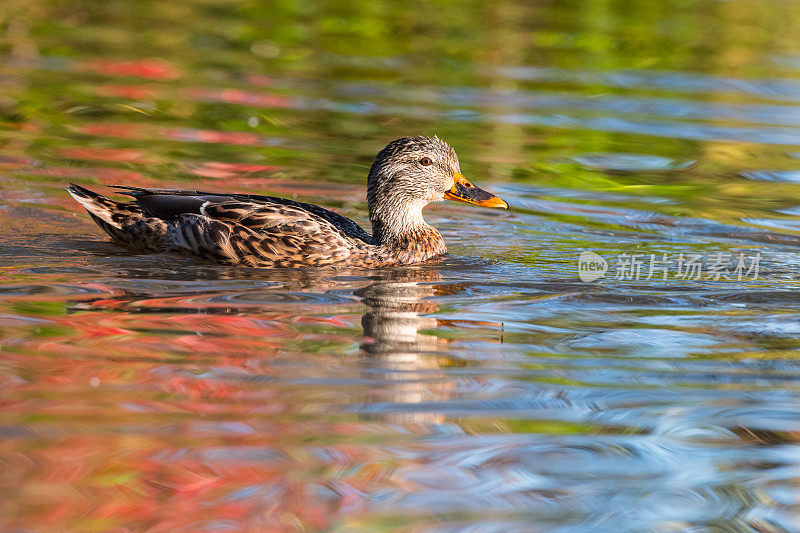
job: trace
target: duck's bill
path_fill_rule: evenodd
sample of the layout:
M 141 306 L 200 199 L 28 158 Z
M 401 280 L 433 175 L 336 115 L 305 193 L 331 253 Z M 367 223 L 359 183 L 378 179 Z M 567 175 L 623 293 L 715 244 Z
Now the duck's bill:
M 508 205 L 505 201 L 490 193 L 475 186 L 459 173 L 455 173 L 455 182 L 452 188 L 444 193 L 445 198 L 456 201 L 473 204 L 485 207 L 508 209 Z

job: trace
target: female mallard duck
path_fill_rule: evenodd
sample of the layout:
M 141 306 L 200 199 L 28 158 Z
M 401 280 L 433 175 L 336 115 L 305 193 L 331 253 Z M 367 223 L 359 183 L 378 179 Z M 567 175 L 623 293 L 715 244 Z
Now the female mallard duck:
M 378 153 L 369 172 L 367 200 L 373 233 L 369 235 L 352 220 L 318 206 L 286 199 L 259 195 L 210 193 L 194 191 L 147 189 L 137 187 L 115 186 L 134 198 L 134 202 L 117 202 L 74 184 L 67 187 L 70 194 L 83 205 L 98 225 L 118 243 L 130 248 L 149 251 L 177 251 L 213 260 L 225 264 L 240 264 L 256 267 L 287 267 L 341 265 L 374 267 L 418 263 L 445 252 L 446 248 L 440 233 L 423 220 L 422 209 L 429 203 L 449 199 L 488 207 L 509 208 L 505 201 L 471 184 L 461 173 L 456 153 L 447 143 L 435 137 L 408 137 L 394 140 Z

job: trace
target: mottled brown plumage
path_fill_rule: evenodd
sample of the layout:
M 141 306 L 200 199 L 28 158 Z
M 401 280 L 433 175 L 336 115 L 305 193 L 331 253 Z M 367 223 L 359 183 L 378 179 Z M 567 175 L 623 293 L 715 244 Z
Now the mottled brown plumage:
M 277 197 L 243 194 L 210 193 L 197 191 L 147 189 L 134 187 L 116 186 L 122 194 L 132 196 L 135 201 L 117 202 L 74 184 L 68 187 L 70 194 L 85 207 L 97 224 L 118 243 L 131 249 L 162 252 L 182 252 L 226 264 L 239 264 L 256 267 L 288 267 L 341 265 L 370 267 L 418 263 L 447 251 L 440 233 L 422 219 L 422 208 L 429 203 L 447 198 L 490 207 L 507 207 L 506 203 L 474 186 L 461 175 L 457 156 L 451 147 L 437 138 L 408 137 L 393 141 L 376 156 L 368 177 L 368 205 L 373 234 L 369 234 L 350 219 L 318 206 Z

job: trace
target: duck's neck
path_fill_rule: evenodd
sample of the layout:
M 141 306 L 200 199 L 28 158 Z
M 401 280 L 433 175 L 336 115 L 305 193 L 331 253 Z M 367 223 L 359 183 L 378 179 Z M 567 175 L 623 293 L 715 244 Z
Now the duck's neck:
M 373 233 L 373 243 L 386 248 L 398 256 L 408 256 L 417 260 L 422 260 L 445 252 L 446 248 L 439 232 L 424 221 L 422 214 L 422 208 L 427 204 L 421 201 L 401 204 L 389 201 L 371 203 L 369 210 Z

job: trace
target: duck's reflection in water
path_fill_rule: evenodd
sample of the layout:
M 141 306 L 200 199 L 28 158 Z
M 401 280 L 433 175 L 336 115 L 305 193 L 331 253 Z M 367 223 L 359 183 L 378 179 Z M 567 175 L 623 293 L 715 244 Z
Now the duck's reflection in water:
M 116 327 L 146 332 L 170 329 L 195 334 L 181 338 L 186 344 L 185 352 L 225 356 L 227 362 L 257 374 L 281 376 L 289 381 L 308 374 L 316 378 L 327 377 L 324 369 L 310 371 L 301 364 L 278 364 L 274 361 L 302 361 L 312 338 L 322 343 L 336 343 L 343 351 L 352 345 L 353 296 L 366 306 L 361 321 L 364 337 L 360 344 L 364 358 L 357 367 L 345 370 L 384 384 L 378 387 L 364 387 L 352 400 L 364 407 L 363 416 L 400 423 L 442 423 L 446 417 L 442 406 L 448 405 L 458 385 L 456 367 L 474 364 L 463 358 L 458 340 L 452 341 L 445 337 L 466 338 L 462 327 L 486 326 L 490 329 L 500 328 L 498 324 L 436 319 L 441 299 L 467 291 L 470 282 L 445 281 L 438 267 L 392 269 L 371 271 L 275 270 L 209 268 L 204 265 L 189 264 L 182 270 L 160 272 L 156 281 L 145 281 L 138 276 L 130 283 L 131 273 L 110 279 L 108 289 L 122 293 L 118 297 L 73 307 L 76 311 L 112 309 Z M 213 319 L 208 315 L 239 315 L 241 320 Z M 312 346 L 309 358 L 329 350 Z M 329 327 L 337 315 L 345 318 L 333 330 Z M 485 332 L 480 334 L 482 342 L 488 340 Z
M 430 315 L 438 311 L 439 305 L 430 299 L 447 292 L 446 287 L 432 283 L 441 279 L 438 271 L 405 270 L 396 272 L 384 279 L 356 291 L 356 295 L 362 298 L 367 310 L 361 321 L 366 341 L 361 345 L 367 357 L 366 365 L 372 380 L 379 376 L 389 386 L 375 400 L 388 407 L 377 418 L 400 423 L 442 423 L 444 415 L 431 409 L 433 404 L 447 401 L 455 387 L 453 380 L 441 369 L 442 359 L 447 357 L 449 340 L 439 337 L 434 332 L 441 322 Z

